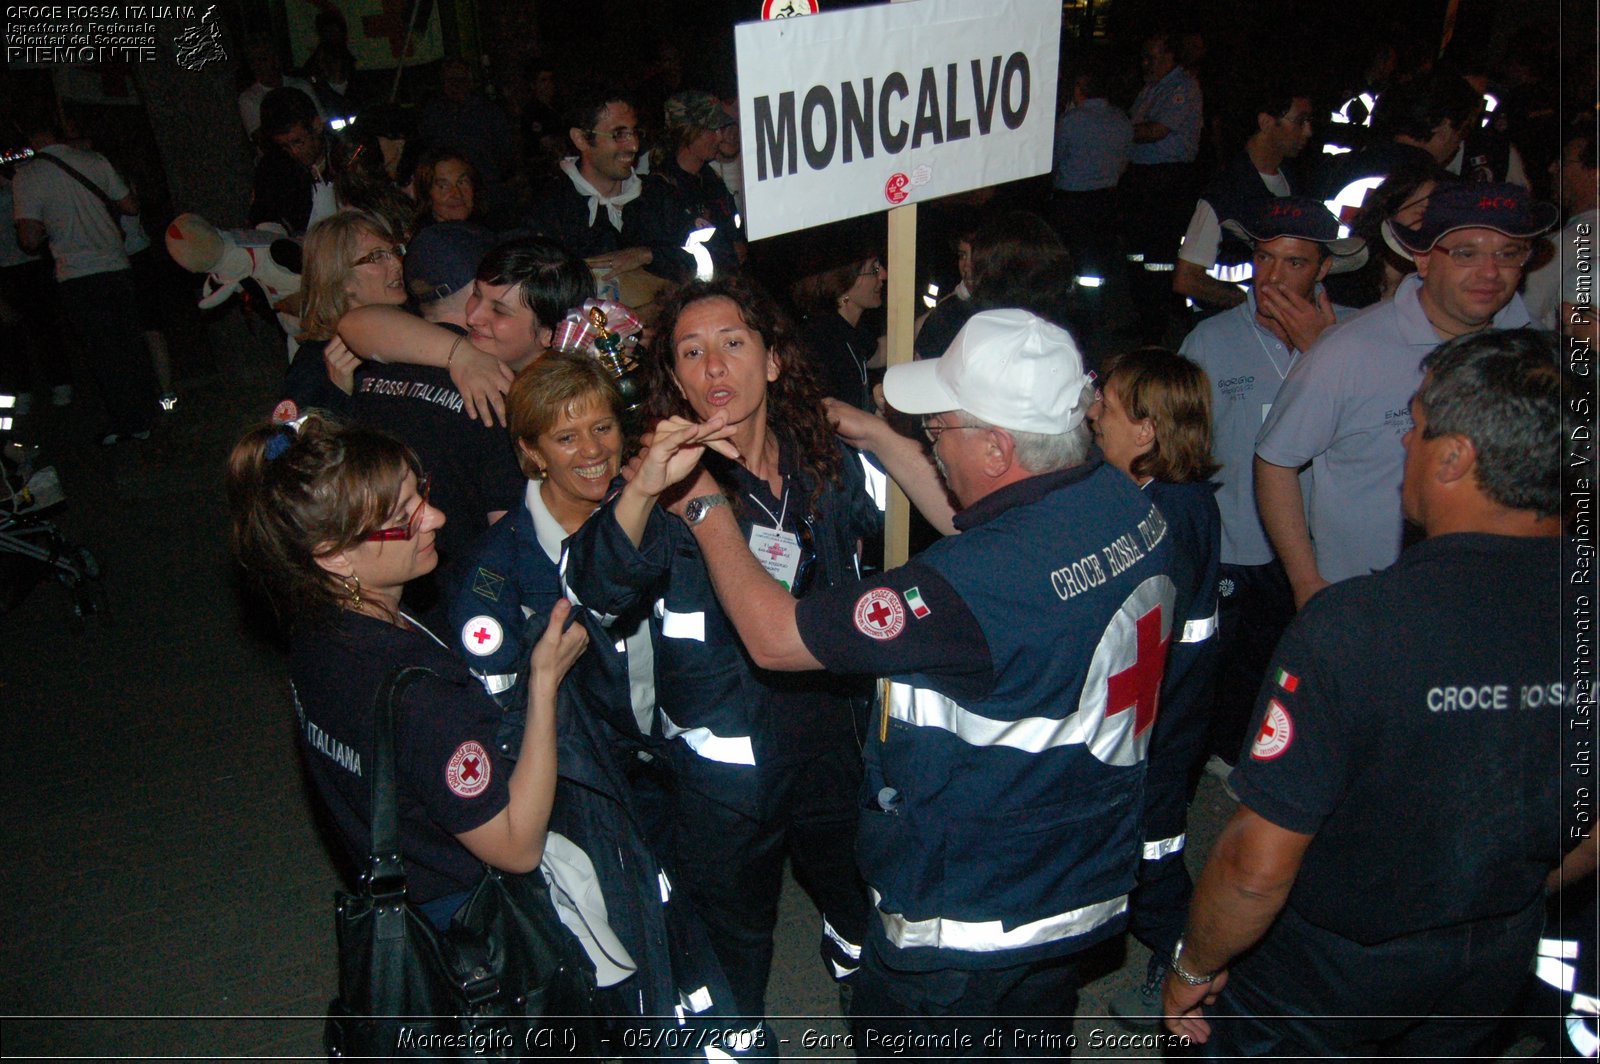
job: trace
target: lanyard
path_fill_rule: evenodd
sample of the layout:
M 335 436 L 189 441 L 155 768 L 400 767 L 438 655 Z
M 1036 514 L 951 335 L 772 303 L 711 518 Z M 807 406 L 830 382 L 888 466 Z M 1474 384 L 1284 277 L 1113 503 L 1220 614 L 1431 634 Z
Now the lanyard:
M 783 520 L 786 515 L 789 496 L 789 479 L 786 473 L 783 477 L 783 493 L 779 512 L 776 516 L 763 502 L 752 493 L 746 493 L 751 502 L 759 506 L 774 523 L 773 528 L 780 531 L 783 527 Z

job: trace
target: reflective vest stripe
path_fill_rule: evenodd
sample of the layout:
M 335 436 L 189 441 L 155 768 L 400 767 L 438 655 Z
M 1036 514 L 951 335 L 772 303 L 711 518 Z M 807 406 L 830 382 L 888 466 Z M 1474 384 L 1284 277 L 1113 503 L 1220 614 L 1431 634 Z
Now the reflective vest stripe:
M 516 672 L 506 674 L 476 674 L 489 695 L 494 695 L 504 692 L 514 686 L 517 676 Z
M 834 928 L 824 916 L 823 933 L 826 938 L 832 942 L 848 957 L 855 960 L 860 960 L 862 948 L 859 944 L 855 944 L 846 939 Z
M 681 737 L 688 746 L 700 757 L 717 762 L 740 765 L 755 765 L 752 742 L 748 736 L 719 736 L 705 728 L 682 729 L 672 722 L 665 712 L 660 713 L 664 734 L 669 739 Z
M 1192 620 L 1185 622 L 1179 642 L 1184 643 L 1196 643 L 1201 642 L 1211 637 L 1216 633 L 1219 623 L 1219 614 L 1215 610 L 1210 617 L 1197 620 Z
M 858 455 L 863 467 L 866 487 L 877 509 L 886 513 L 889 499 L 888 484 L 888 476 L 863 454 Z
M 1113 919 L 1126 910 L 1128 898 L 1124 895 L 1010 928 L 1002 920 L 982 921 L 962 921 L 941 917 L 913 920 L 877 909 L 889 942 L 900 948 L 940 948 L 976 952 L 994 952 L 1026 948 L 1083 935 Z M 873 904 L 876 909 L 883 900 L 876 890 L 871 890 Z
M 1147 841 L 1143 843 L 1142 852 L 1143 859 L 1149 861 L 1158 861 L 1169 855 L 1180 852 L 1184 849 L 1186 842 L 1186 833 L 1160 840 Z
M 915 726 L 938 728 L 951 733 L 972 746 L 1005 746 L 1031 753 L 1039 753 L 1049 749 L 1082 744 L 1084 740 L 1077 712 L 1064 719 L 1033 717 L 1012 721 L 993 719 L 971 712 L 942 694 L 893 681 L 890 685 L 889 716 Z

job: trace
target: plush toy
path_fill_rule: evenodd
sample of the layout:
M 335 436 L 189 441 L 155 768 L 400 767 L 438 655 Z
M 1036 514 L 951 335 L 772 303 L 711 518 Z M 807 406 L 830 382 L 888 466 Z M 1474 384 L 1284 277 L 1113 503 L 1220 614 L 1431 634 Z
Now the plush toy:
M 207 274 L 199 304 L 203 310 L 218 306 L 240 290 L 243 280 L 253 279 L 266 295 L 273 308 L 281 314 L 295 314 L 298 310 L 300 251 L 298 243 L 287 239 L 281 230 L 270 228 L 219 230 L 198 214 L 186 213 L 175 218 L 166 229 L 166 246 L 173 260 L 190 272 Z

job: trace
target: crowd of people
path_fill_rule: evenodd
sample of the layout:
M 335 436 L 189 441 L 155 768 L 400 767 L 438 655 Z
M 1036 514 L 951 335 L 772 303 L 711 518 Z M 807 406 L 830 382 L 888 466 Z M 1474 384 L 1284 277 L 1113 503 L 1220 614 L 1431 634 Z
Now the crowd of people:
M 1140 43 L 1138 94 L 1118 107 L 1120 75 L 1096 56 L 1066 56 L 1051 178 L 964 197 L 931 210 L 947 293 L 921 309 L 911 363 L 885 368 L 886 245 L 870 219 L 749 245 L 742 236 L 737 99 L 692 77 L 564 87 L 539 63 L 515 114 L 475 90 L 476 67 L 453 59 L 409 129 L 353 105 L 342 27 L 319 17 L 320 45 L 302 80 L 284 74 L 269 40 L 253 42 L 239 115 L 260 149 L 249 218 L 300 243 L 300 287 L 282 403 L 234 448 L 228 480 L 236 553 L 293 629 L 292 698 L 310 782 L 357 866 L 369 840 L 373 697 L 395 668 L 423 666 L 398 712 L 402 839 L 413 904 L 444 928 L 486 864 L 605 902 L 579 919 L 606 1016 L 738 1026 L 737 1054 L 776 1051 L 763 1022 L 784 863 L 817 906 L 819 949 L 860 1049 L 892 1033 L 921 1056 L 1064 1054 L 1089 948 L 1128 933 L 1152 951 L 1146 980 L 1112 1004 L 1124 1024 L 1228 1056 L 1403 1054 L 1458 1059 L 1491 1047 L 1513 1007 L 1560 1021 L 1538 1035 L 1596 1052 L 1593 836 L 1556 833 L 1582 782 L 1562 769 L 1562 731 L 1594 698 L 1572 682 L 1554 582 L 1573 548 L 1561 521 L 1569 347 L 1596 339 L 1578 260 L 1598 209 L 1593 111 L 1563 136 L 1541 125 L 1529 80 L 1493 98 L 1477 69 L 1375 67 L 1348 102 L 1319 100 L 1291 75 L 1229 85 L 1230 116 L 1215 115 L 1194 41 L 1160 30 Z M 138 298 L 113 217 L 139 208 L 115 169 L 43 120 L 11 190 L 20 254 L 51 246 L 63 316 L 97 350 L 112 444 L 148 437 L 164 384 L 139 340 Z M 1185 868 L 1186 814 L 1205 770 L 1222 776 L 1239 803 L 1197 884 Z M 893 568 L 881 556 L 887 476 L 916 507 L 918 553 Z M 1538 999 L 1541 937 L 1560 939 L 1571 976 Z

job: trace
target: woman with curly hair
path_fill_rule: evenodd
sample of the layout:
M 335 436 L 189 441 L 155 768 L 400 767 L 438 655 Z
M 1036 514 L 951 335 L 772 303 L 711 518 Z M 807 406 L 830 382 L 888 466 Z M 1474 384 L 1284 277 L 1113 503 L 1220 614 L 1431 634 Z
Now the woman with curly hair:
M 822 951 L 835 978 L 844 979 L 857 965 L 868 906 L 852 857 L 860 767 L 855 711 L 864 705 L 860 684 L 818 673 L 784 674 L 756 670 L 718 604 L 691 526 L 713 507 L 731 506 L 756 558 L 796 596 L 857 578 L 857 542 L 881 528 L 881 513 L 867 492 L 860 456 L 837 441 L 825 415 L 812 370 L 789 322 L 770 299 L 737 278 L 688 285 L 667 304 L 644 364 L 654 433 L 629 482 L 568 540 L 568 585 L 589 608 L 612 616 L 654 605 L 658 718 L 678 780 L 672 845 L 676 880 L 705 921 L 742 1013 L 752 1024 L 762 1018 L 784 858 L 823 914 Z M 667 490 L 680 480 L 689 490 Z

